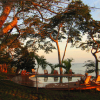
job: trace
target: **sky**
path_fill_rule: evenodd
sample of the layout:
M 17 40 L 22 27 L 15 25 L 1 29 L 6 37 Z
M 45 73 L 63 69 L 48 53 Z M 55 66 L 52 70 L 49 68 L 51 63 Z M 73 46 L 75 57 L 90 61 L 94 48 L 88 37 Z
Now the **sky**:
M 66 51 L 65 59 L 69 58 L 73 58 L 74 59 L 73 63 L 83 63 L 88 60 L 92 60 L 95 61 L 94 57 L 92 56 L 91 52 L 87 52 L 82 50 L 78 48 L 77 49 L 75 48 L 70 48 L 70 44 L 69 43 Z M 100 21 L 100 0 L 82 0 L 84 4 L 86 4 L 91 7 L 91 12 L 92 18 L 96 20 Z M 48 54 L 45 54 L 44 51 L 40 50 L 42 51 L 40 51 L 37 53 L 41 56 L 44 55 L 48 62 L 55 64 L 58 63 L 58 57 L 57 50 L 53 50 L 53 52 Z M 65 46 L 66 41 L 64 41 L 59 44 L 60 48 L 61 52 L 60 50 L 61 53 L 61 56 L 62 58 Z M 95 7 L 95 9 L 92 8 L 93 7 Z M 99 56 L 100 54 L 98 54 L 98 58 Z

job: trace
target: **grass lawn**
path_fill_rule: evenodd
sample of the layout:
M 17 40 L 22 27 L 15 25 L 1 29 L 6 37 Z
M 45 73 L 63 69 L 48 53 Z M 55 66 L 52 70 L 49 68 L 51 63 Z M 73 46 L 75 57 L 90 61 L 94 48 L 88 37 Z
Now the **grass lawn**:
M 0 100 L 99 100 L 100 98 L 100 92 L 99 92 L 95 90 L 79 91 L 58 91 L 50 90 L 42 89 L 38 89 L 38 92 L 36 88 L 26 87 L 27 86 L 22 86 L 13 82 L 9 80 L 2 80 L 7 78 L 7 74 L 0 73 Z

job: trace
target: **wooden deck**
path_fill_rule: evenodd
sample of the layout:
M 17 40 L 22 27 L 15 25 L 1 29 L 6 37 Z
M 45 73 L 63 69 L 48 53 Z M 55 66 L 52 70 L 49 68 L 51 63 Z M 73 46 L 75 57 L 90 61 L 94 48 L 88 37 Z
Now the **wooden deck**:
M 59 90 L 86 90 L 93 89 L 100 88 L 100 85 L 93 84 L 87 85 L 80 85 L 75 83 L 77 82 L 71 82 L 67 83 L 60 83 L 52 84 L 54 83 L 46 85 L 45 87 L 46 89 Z
M 42 88 L 56 90 L 83 90 L 92 89 L 96 89 L 100 90 L 100 85 L 92 84 L 85 86 L 87 85 L 80 85 L 76 82 L 62 83 L 50 83 L 44 86 L 41 86 L 41 83 L 34 81 L 30 80 L 29 77 L 33 75 L 27 75 L 23 76 L 19 75 L 14 77 L 13 76 L 12 81 L 18 84 L 27 86 L 32 87 L 37 87 L 38 85 L 38 88 Z M 47 76 L 51 77 L 49 76 L 54 77 L 52 75 L 45 75 Z M 40 76 L 42 77 L 43 76 L 44 78 L 44 75 Z M 63 76 L 65 75 L 61 75 L 59 76 Z M 75 76 L 76 75 L 72 76 L 75 77 Z

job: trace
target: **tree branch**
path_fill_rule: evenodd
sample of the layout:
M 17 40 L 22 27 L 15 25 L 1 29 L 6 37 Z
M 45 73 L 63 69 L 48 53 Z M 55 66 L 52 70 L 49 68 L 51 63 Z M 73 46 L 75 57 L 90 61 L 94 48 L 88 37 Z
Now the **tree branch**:
M 95 41 L 92 35 L 90 35 L 93 40 L 98 46 L 95 53 L 99 53 L 98 52 L 99 45 L 97 41 Z
M 57 40 L 58 40 L 60 28 L 62 27 L 62 24 L 60 24 L 58 29 L 58 33 L 56 39 Z
M 32 2 L 32 3 L 34 6 L 38 6 L 47 10 L 53 13 L 58 14 L 60 13 L 57 13 L 47 8 L 40 5 L 36 3 Z
M 3 9 L 2 15 L 0 17 L 0 29 L 7 18 L 11 10 L 11 5 L 5 5 L 5 7 Z
M 14 18 L 14 19 L 7 27 L 3 28 L 3 34 L 7 34 L 6 33 L 17 25 L 17 17 Z
M 11 47 L 13 43 L 17 40 L 20 35 L 20 32 L 17 26 L 17 24 L 15 27 L 17 30 L 19 34 L 18 35 L 16 38 L 15 40 L 14 38 L 14 40 L 10 45 L 9 47 Z
M 43 22 L 43 17 L 37 6 L 34 5 L 34 6 L 40 14 L 42 19 Z
M 55 43 L 56 41 L 56 40 L 52 38 L 51 34 L 53 33 L 50 33 L 50 39 L 54 41 Z
M 62 60 L 63 61 L 65 56 L 66 50 L 68 44 L 69 38 L 69 34 L 68 37 L 65 48 Z

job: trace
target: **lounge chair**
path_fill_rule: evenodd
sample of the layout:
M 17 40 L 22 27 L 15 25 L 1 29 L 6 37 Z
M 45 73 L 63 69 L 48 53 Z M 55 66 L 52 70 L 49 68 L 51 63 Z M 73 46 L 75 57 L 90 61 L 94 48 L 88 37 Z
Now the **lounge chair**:
M 25 75 L 26 74 L 26 70 L 22 70 L 21 75 Z
M 90 85 L 91 81 L 90 82 L 91 76 L 87 76 L 84 82 L 85 83 L 80 83 L 81 80 L 79 80 L 79 85 L 86 85 L 86 86 Z
M 44 70 L 44 74 L 48 74 L 48 71 L 46 70 Z
M 87 76 L 87 77 L 84 82 L 85 85 L 90 85 L 91 81 L 90 83 L 91 76 Z
M 54 74 L 58 75 L 58 71 L 56 70 L 54 70 Z
M 32 73 L 35 74 L 36 74 L 35 69 L 32 69 Z
M 98 75 L 97 79 L 92 80 L 92 83 L 94 83 L 98 85 L 100 85 L 100 75 Z

